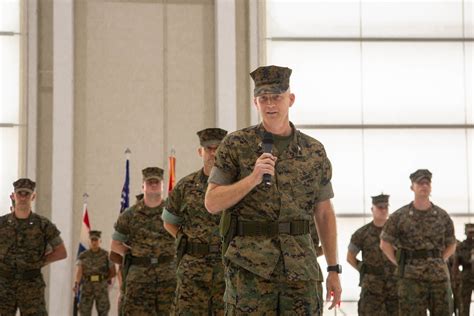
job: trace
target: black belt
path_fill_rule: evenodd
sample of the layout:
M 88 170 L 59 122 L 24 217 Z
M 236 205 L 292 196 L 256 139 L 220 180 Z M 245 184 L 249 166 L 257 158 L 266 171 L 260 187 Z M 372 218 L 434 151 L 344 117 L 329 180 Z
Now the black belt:
M 89 276 L 85 276 L 84 278 L 86 281 L 95 282 L 99 282 L 107 279 L 107 277 L 103 275 L 87 275 Z
M 188 242 L 187 244 L 185 253 L 191 255 L 195 256 L 198 255 L 203 255 L 216 254 L 220 253 L 221 249 L 221 245 L 220 244 L 216 244 L 198 243 Z
M 412 251 L 404 249 L 405 254 L 405 258 L 409 260 L 412 259 L 418 259 L 437 258 L 441 258 L 442 256 L 441 251 L 436 249 L 432 249 L 428 250 L 424 249 L 420 250 L 412 250 Z
M 161 256 L 157 257 L 131 257 L 131 264 L 133 265 L 148 266 L 152 265 L 163 264 L 171 262 L 174 258 L 173 256 Z
M 12 280 L 29 280 L 41 276 L 41 270 L 39 269 L 34 269 L 32 270 L 21 271 L 11 270 L 10 271 L 4 270 L 0 270 L 0 277 L 1 277 Z
M 262 236 L 275 237 L 281 234 L 294 235 L 300 235 L 309 234 L 309 221 L 305 220 L 294 220 L 296 221 L 282 222 L 275 221 L 271 222 L 251 221 L 238 221 L 237 226 L 237 236 Z

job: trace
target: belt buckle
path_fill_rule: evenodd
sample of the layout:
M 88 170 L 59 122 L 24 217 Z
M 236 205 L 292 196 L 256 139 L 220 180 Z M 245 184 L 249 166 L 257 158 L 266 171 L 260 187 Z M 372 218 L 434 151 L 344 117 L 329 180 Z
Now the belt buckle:
M 100 280 L 100 276 L 98 275 L 91 275 L 90 280 L 92 282 L 99 282 Z
M 291 223 L 289 222 L 279 222 L 278 225 L 278 233 L 281 234 L 291 234 Z
M 150 258 L 150 263 L 153 264 L 158 264 L 158 258 L 154 257 L 152 258 Z

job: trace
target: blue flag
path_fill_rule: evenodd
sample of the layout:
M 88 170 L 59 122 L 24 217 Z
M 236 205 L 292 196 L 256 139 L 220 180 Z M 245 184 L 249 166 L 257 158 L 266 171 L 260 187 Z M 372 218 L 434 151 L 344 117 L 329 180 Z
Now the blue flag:
M 130 194 L 129 186 L 130 184 L 129 159 L 127 159 L 126 162 L 125 179 L 121 195 L 121 202 L 120 213 L 121 213 L 128 208 L 129 208 L 129 192 Z

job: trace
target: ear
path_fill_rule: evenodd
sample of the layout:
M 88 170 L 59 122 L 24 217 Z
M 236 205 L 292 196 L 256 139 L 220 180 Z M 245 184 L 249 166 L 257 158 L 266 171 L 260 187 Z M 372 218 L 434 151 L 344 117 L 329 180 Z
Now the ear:
M 199 147 L 198 149 L 198 153 L 200 157 L 203 157 L 203 152 L 204 148 L 203 147 Z
M 290 107 L 294 104 L 295 100 L 295 94 L 291 93 L 289 94 L 290 102 L 289 108 Z
M 414 191 L 413 186 L 413 185 L 414 184 L 410 185 L 410 189 L 413 191 Z
M 36 192 L 34 192 L 33 194 L 32 192 L 31 201 L 34 201 L 36 197 Z

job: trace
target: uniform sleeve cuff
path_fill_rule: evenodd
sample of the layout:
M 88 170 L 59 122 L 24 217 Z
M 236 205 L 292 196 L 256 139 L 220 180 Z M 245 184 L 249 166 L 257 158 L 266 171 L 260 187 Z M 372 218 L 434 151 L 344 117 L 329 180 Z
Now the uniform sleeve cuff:
M 219 185 L 228 185 L 233 183 L 233 181 L 232 177 L 224 172 L 223 170 L 218 168 L 214 166 L 211 171 L 208 181 L 208 183 L 213 183 Z
M 319 196 L 316 202 L 319 202 L 324 201 L 330 199 L 334 197 L 334 194 L 331 182 L 328 182 L 328 183 L 320 188 L 320 191 Z
M 381 236 L 380 234 L 380 239 L 390 243 L 393 244 L 395 243 L 395 238 L 392 236 L 387 234 L 386 232 L 382 231 Z
M 360 252 L 360 248 L 355 245 L 356 244 L 350 243 L 348 247 L 348 250 L 353 253 L 356 254 L 358 254 Z
M 128 241 L 128 240 L 127 236 L 123 234 L 116 231 L 115 230 L 112 236 L 112 239 L 117 241 L 124 242 L 124 243 Z
M 58 236 L 54 238 L 50 241 L 49 242 L 50 245 L 54 248 L 58 246 L 63 243 L 62 237 Z
M 164 209 L 162 214 L 162 218 L 164 222 L 179 226 L 180 225 L 184 222 L 184 219 L 181 217 L 175 215 L 170 212 L 166 209 Z

